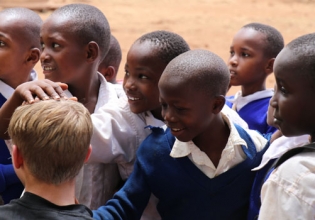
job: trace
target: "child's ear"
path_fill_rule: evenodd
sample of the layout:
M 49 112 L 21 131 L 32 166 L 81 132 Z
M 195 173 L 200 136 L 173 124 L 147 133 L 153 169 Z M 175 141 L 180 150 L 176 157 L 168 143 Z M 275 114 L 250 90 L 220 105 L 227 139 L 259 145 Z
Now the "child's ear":
M 29 53 L 27 59 L 25 60 L 33 65 L 35 65 L 39 60 L 41 52 L 38 48 L 32 48 Z
M 87 57 L 85 57 L 89 60 L 87 61 L 93 62 L 99 57 L 99 53 L 100 53 L 99 47 L 97 43 L 93 41 L 92 41 L 88 43 L 86 47 L 87 55 Z
M 115 72 L 116 72 L 114 67 L 113 66 L 109 66 L 108 65 L 107 70 L 104 76 L 108 82 L 112 82 L 114 80 L 115 76 Z
M 222 95 L 218 95 L 220 96 L 217 96 L 213 99 L 215 99 L 214 101 L 213 110 L 212 108 L 212 113 L 216 114 L 220 113 L 225 104 L 225 97 Z
M 86 155 L 86 157 L 84 161 L 84 163 L 86 163 L 90 157 L 92 150 L 92 146 L 90 145 L 88 149 L 88 151 Z
M 267 75 L 271 74 L 273 71 L 273 67 L 275 59 L 276 58 L 271 58 L 273 59 L 269 59 L 266 65 L 266 69 L 265 67 Z
M 20 151 L 16 145 L 13 145 L 12 148 L 12 162 L 15 169 L 19 169 L 22 165 L 23 167 L 24 160 L 22 156 Z

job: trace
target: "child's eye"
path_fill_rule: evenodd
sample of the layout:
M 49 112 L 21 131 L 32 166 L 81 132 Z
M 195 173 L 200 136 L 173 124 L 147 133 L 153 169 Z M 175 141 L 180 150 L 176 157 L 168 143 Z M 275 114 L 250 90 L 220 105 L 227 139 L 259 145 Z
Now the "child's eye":
M 41 43 L 41 45 L 42 51 L 45 47 L 45 44 L 43 43 Z
M 6 46 L 4 45 L 6 44 L 2 41 L 0 41 L 0 47 Z
M 242 56 L 245 57 L 249 57 L 250 55 L 246 53 L 242 53 Z
M 187 110 L 187 109 L 179 106 L 175 106 L 175 109 L 178 111 L 183 111 Z
M 230 51 L 230 55 L 231 57 L 234 56 L 235 52 L 234 51 Z
M 129 76 L 130 75 L 128 71 L 126 69 L 125 71 L 125 76 Z
M 140 74 L 139 77 L 141 79 L 147 79 L 148 77 L 142 74 Z
M 57 48 L 61 46 L 60 45 L 56 43 L 53 43 L 52 46 L 53 48 Z
M 286 95 L 287 93 L 286 89 L 282 86 L 281 85 L 279 89 L 282 94 Z

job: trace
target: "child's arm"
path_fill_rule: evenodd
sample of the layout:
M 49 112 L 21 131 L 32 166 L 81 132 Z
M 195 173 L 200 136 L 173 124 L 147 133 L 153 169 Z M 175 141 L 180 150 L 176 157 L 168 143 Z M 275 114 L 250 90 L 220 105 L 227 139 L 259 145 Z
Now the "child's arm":
M 15 90 L 13 94 L 3 105 L 0 110 L 0 138 L 5 139 L 10 139 L 7 133 L 7 129 L 12 115 L 15 109 L 20 106 L 24 102 L 31 104 L 35 102 L 34 96 L 42 100 L 46 100 L 50 98 L 50 97 L 55 99 L 66 98 L 66 96 L 63 90 L 67 89 L 67 85 L 62 83 L 55 83 L 49 80 L 38 80 L 24 83 L 18 86 Z
M 94 130 L 91 142 L 93 149 L 88 163 L 111 163 L 115 162 L 120 164 L 132 162 L 135 159 L 136 151 L 143 140 L 147 136 L 145 128 L 146 124 L 138 115 L 131 112 L 127 100 L 123 99 L 119 99 L 108 103 L 100 108 L 95 113 L 91 114 Z
M 123 187 L 114 196 L 114 197 L 107 202 L 106 205 L 102 206 L 96 210 L 93 210 L 93 219 L 103 220 L 110 219 L 140 219 L 141 215 L 147 204 L 149 200 L 151 193 L 150 188 L 147 183 L 145 179 L 145 174 L 137 160 L 135 164 L 134 170 Z

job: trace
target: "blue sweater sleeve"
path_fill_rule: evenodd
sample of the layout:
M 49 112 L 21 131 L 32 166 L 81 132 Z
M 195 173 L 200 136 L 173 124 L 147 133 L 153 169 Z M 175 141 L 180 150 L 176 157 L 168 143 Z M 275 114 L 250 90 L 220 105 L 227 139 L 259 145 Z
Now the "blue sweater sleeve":
M 12 164 L 5 165 L 1 164 L 0 165 L 0 194 L 5 191 L 8 186 L 15 184 L 20 182 L 20 181 L 17 176 L 15 172 Z
M 134 169 L 131 175 L 126 182 L 122 189 L 117 192 L 107 203 L 96 210 L 93 210 L 93 218 L 98 220 L 113 219 L 117 220 L 120 219 L 140 219 L 141 215 L 147 204 L 151 195 L 151 191 L 146 181 L 145 177 L 145 173 L 141 167 L 138 159 L 135 164 Z

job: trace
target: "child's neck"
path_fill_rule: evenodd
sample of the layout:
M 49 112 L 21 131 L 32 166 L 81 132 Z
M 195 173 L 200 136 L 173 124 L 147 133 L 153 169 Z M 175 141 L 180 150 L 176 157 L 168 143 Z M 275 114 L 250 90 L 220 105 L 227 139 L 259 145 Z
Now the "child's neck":
M 241 87 L 242 93 L 243 98 L 245 96 L 246 96 L 256 93 L 256 92 L 266 90 L 266 88 L 265 83 L 261 84 L 260 82 L 259 84 L 255 84 L 244 86 Z
M 227 143 L 229 135 L 230 135 L 230 130 L 228 126 L 221 116 L 221 114 L 219 114 L 216 120 L 213 124 L 212 122 L 211 128 L 210 128 L 200 136 L 192 140 L 197 147 L 199 147 L 201 151 L 205 152 L 210 159 L 214 165 L 216 167 L 217 167 L 221 158 L 222 151 L 223 151 Z
M 95 107 L 97 103 L 98 99 L 100 84 L 100 80 L 98 74 L 94 74 L 90 81 L 70 84 L 68 85 L 68 89 L 71 93 L 73 96 L 77 97 L 78 101 L 79 102 L 83 104 L 89 111 L 91 114 L 94 113 Z
M 41 197 L 59 206 L 63 206 L 75 204 L 75 182 L 74 180 L 62 183 L 62 184 L 57 185 L 49 184 L 38 181 L 34 179 L 27 179 L 29 180 L 25 182 L 25 191 L 28 192 L 32 193 Z

